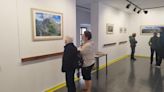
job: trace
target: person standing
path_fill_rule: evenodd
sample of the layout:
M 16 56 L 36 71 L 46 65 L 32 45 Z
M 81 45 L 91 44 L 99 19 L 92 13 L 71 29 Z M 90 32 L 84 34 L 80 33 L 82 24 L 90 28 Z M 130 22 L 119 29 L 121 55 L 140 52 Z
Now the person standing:
M 85 86 L 83 90 L 85 92 L 91 92 L 92 83 L 91 78 L 91 71 L 93 67 L 95 62 L 94 53 L 94 48 L 93 41 L 91 41 L 92 37 L 91 32 L 87 31 L 86 30 L 82 36 L 82 38 L 84 42 L 82 46 L 77 49 L 79 49 L 81 54 L 82 54 L 84 61 L 84 63 L 82 69 L 82 74 L 83 78 L 85 81 Z
M 150 64 L 154 63 L 153 62 L 153 57 L 155 52 L 156 58 L 156 65 L 158 62 L 158 55 L 156 49 L 157 51 L 157 46 L 158 42 L 157 44 L 159 37 L 158 39 L 157 32 L 154 32 L 154 36 L 150 38 L 149 43 L 150 49 L 151 51 Z
M 157 53 L 159 57 L 158 56 L 158 61 L 156 65 L 156 67 L 160 68 L 161 62 L 162 64 L 162 59 L 164 59 L 164 29 L 160 32 L 160 36 L 158 40 L 157 47 Z
M 134 58 L 135 50 L 135 49 L 137 42 L 135 38 L 136 37 L 136 33 L 133 33 L 132 36 L 129 36 L 130 45 L 131 49 L 131 60 L 136 60 L 135 56 Z
M 76 67 L 76 65 L 78 61 L 77 56 L 77 52 L 78 52 L 76 47 L 75 47 L 73 43 L 73 39 L 71 37 L 67 36 L 65 37 L 65 41 L 64 52 L 62 62 L 62 72 L 65 72 L 66 83 L 67 89 L 68 87 L 68 92 L 76 92 L 76 88 L 74 80 L 74 75 Z

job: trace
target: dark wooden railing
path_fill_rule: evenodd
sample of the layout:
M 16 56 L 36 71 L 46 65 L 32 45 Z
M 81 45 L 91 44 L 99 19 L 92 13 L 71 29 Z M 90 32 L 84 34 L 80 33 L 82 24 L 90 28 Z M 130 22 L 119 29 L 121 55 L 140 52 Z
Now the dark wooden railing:
M 124 44 L 125 44 L 129 41 L 123 41 L 119 42 L 119 45 Z
M 107 44 L 102 45 L 105 47 L 109 46 L 113 46 L 117 44 L 118 43 L 111 43 Z
M 63 52 L 57 52 L 59 53 L 55 53 L 43 55 L 35 56 L 22 58 L 21 61 L 23 62 L 27 62 L 41 59 L 52 57 L 58 56 L 62 56 L 63 54 Z

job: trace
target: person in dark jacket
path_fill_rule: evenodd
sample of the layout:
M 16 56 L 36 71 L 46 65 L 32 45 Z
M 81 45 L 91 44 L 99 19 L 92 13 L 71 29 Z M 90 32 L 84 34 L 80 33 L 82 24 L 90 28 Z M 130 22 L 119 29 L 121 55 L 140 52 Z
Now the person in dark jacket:
M 64 53 L 62 61 L 62 72 L 65 72 L 66 81 L 66 85 L 68 89 L 68 92 L 76 92 L 76 88 L 74 80 L 74 75 L 76 67 L 77 61 L 77 52 L 78 52 L 76 47 L 74 45 L 72 41 L 73 41 L 71 37 L 67 36 L 66 35 L 65 40 Z
M 163 31 L 160 32 L 159 43 L 159 49 L 158 47 L 159 51 L 159 56 L 163 58 L 164 58 L 164 28 Z
M 160 32 L 160 36 L 158 40 L 157 48 L 157 52 L 158 56 L 159 56 L 158 61 L 156 65 L 156 67 L 160 68 L 161 62 L 162 64 L 162 59 L 164 59 L 164 30 Z
M 132 36 L 129 36 L 130 45 L 131 49 L 131 60 L 136 60 L 134 56 L 135 52 L 135 49 L 137 42 L 135 38 L 136 37 L 136 33 L 133 33 Z
M 150 49 L 151 51 L 150 64 L 154 63 L 153 62 L 153 58 L 155 52 L 156 55 L 156 65 L 158 61 L 158 55 L 156 50 L 157 48 L 157 43 L 158 39 L 157 32 L 154 32 L 154 36 L 150 38 L 149 43 Z

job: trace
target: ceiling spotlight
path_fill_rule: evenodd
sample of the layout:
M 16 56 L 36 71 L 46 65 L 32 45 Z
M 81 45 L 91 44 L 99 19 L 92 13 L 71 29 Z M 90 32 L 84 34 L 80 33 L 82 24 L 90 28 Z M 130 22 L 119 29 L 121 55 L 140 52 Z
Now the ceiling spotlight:
M 139 9 L 137 13 L 139 14 L 141 12 L 141 8 L 140 11 Z
M 125 7 L 128 9 L 130 8 L 131 4 L 129 4 Z
M 149 12 L 146 10 L 143 12 L 146 14 Z
M 132 10 L 135 12 L 136 11 L 136 7 Z

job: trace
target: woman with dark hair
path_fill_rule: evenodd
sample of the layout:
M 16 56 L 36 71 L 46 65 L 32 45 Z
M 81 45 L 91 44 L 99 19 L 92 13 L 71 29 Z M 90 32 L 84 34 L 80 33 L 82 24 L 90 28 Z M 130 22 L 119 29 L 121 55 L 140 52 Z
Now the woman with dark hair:
M 79 48 L 81 54 L 82 54 L 84 61 L 84 63 L 82 69 L 82 74 L 83 78 L 85 81 L 85 86 L 83 90 L 83 91 L 87 92 L 91 92 L 92 81 L 91 80 L 91 73 L 92 67 L 93 67 L 95 62 L 94 55 L 94 50 L 93 45 L 94 47 L 92 40 L 91 42 L 92 37 L 91 32 L 87 31 L 85 31 L 82 37 L 83 41 L 84 41 L 83 45 Z

